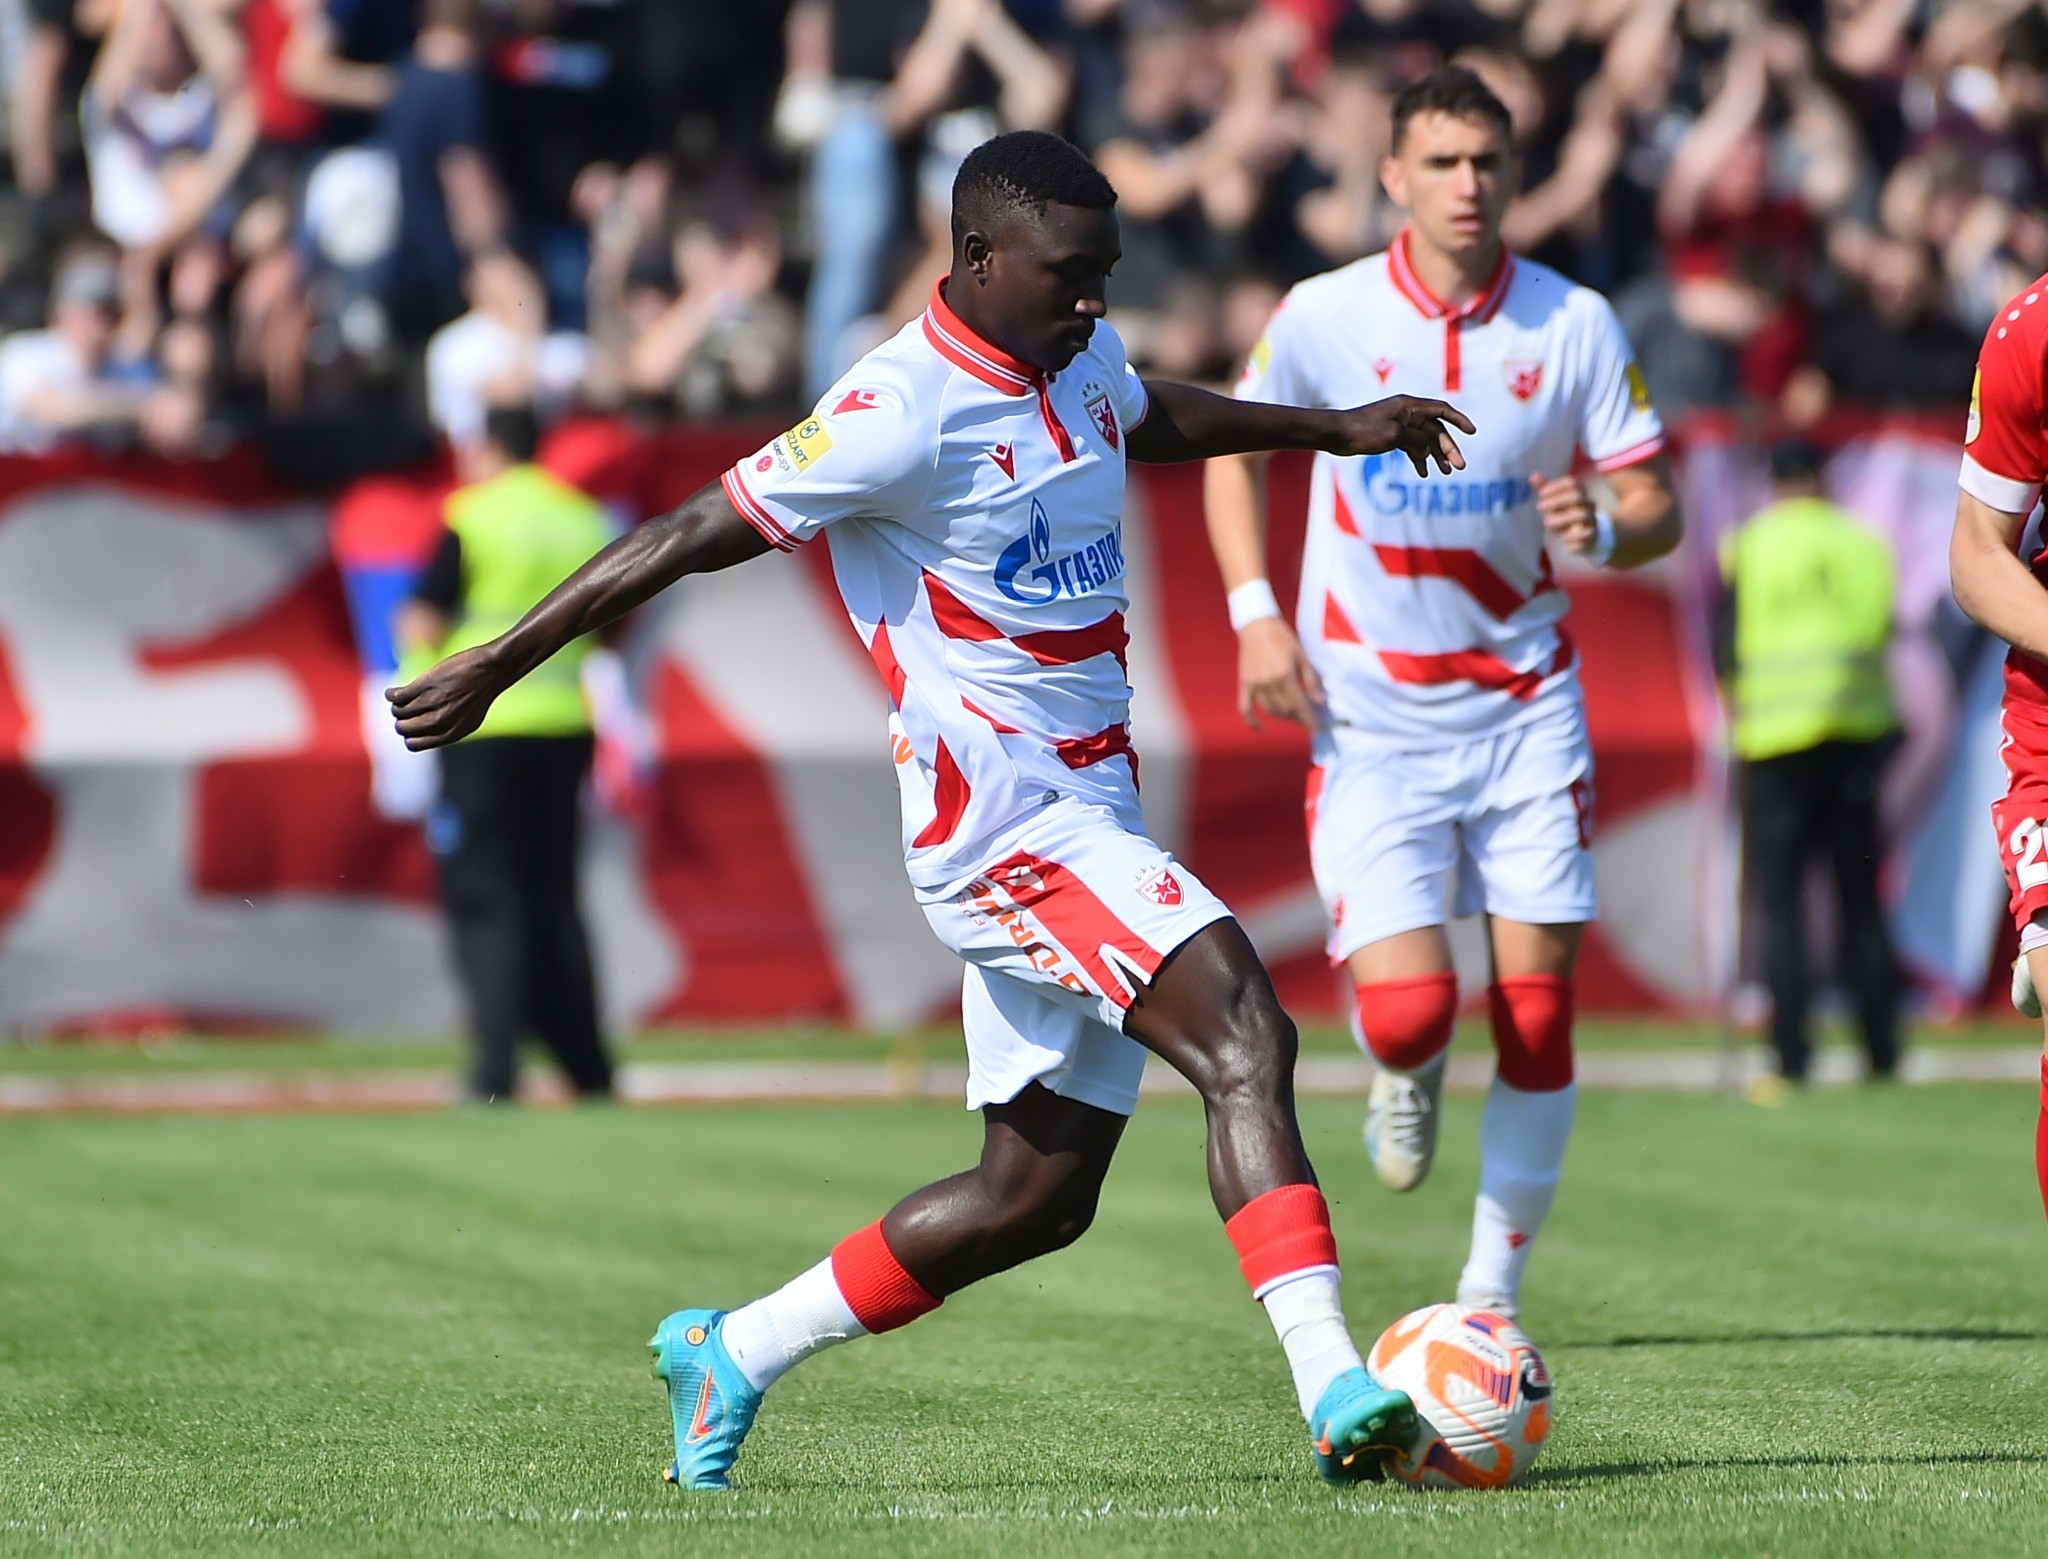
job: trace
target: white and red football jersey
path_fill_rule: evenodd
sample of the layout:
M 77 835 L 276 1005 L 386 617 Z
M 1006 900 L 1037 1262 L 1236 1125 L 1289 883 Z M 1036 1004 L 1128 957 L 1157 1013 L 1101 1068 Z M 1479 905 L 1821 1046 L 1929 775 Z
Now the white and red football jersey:
M 2037 507 L 2048 468 L 2048 278 L 2044 276 L 2002 308 L 1988 330 L 1980 355 L 1968 418 L 1959 482 L 1961 489 L 1994 509 L 2030 517 L 2021 535 L 2020 554 L 2043 583 L 2048 585 L 2048 543 Z M 2048 664 L 2014 647 L 2006 656 L 2004 712 L 2007 732 L 2025 738 L 2030 753 L 2048 749 Z
M 935 292 L 926 314 L 854 365 L 804 422 L 729 470 L 723 485 L 740 512 L 780 549 L 827 531 L 835 576 L 846 608 L 889 688 L 910 881 L 922 891 L 946 890 L 976 870 L 992 846 L 1062 795 L 1105 805 L 1136 826 L 1136 758 L 1130 746 L 1122 516 L 1126 435 L 1146 413 L 1147 396 L 1114 329 L 1098 322 L 1087 350 L 1051 378 L 975 336 Z
M 1579 693 L 1572 646 L 1559 626 L 1568 602 L 1553 580 L 1531 477 L 1567 475 L 1579 453 L 1609 472 L 1651 458 L 1664 448 L 1663 431 L 1618 321 L 1604 298 L 1542 266 L 1505 254 L 1488 288 L 1455 310 L 1428 292 L 1409 264 L 1405 229 L 1389 250 L 1301 283 L 1288 294 L 1251 357 L 1237 393 L 1243 398 L 1341 409 L 1399 393 L 1446 398 L 1469 415 L 1479 432 L 1459 439 L 1468 463 L 1464 472 L 1419 478 L 1403 455 L 1315 459 L 1297 625 L 1340 727 L 1414 748 L 1462 742 L 1508 729 Z

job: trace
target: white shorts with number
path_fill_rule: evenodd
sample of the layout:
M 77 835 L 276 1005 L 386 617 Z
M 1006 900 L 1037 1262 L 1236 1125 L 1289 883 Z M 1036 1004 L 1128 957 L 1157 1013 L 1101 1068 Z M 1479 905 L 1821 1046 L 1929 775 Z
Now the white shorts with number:
M 1168 954 L 1230 911 L 1205 886 L 1144 833 L 1134 812 L 1126 818 L 1099 806 L 1062 799 L 1006 839 L 975 876 L 949 893 L 919 895 L 926 917 L 941 940 L 968 963 L 963 990 L 963 1018 L 969 1061 L 968 1108 L 1008 1102 L 1034 1080 L 1060 1096 L 1122 1115 L 1134 1112 L 1146 1052 L 1121 1029 L 1125 1014 Z
M 1535 925 L 1589 922 L 1597 909 L 1592 852 L 1592 757 L 1582 703 L 1575 700 L 1553 715 L 1474 742 L 1421 751 L 1393 751 L 1340 730 L 1319 737 L 1307 804 L 1313 872 L 1332 926 L 1328 946 L 1334 964 L 1377 940 L 1478 912 Z

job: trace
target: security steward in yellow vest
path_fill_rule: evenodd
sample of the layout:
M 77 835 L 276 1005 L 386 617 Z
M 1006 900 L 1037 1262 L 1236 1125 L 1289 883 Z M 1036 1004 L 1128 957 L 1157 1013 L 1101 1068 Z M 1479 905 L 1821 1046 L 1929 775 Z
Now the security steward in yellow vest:
M 1745 858 L 1763 917 L 1765 972 L 1773 1003 L 1772 1036 L 1783 1080 L 1804 1081 L 1808 1065 L 1808 975 L 1803 888 L 1809 861 L 1827 857 L 1838 908 L 1840 978 L 1853 997 L 1873 1076 L 1890 1076 L 1897 1067 L 1898 973 L 1877 880 L 1883 852 L 1877 795 L 1883 770 L 1896 744 L 1896 722 L 1886 665 L 1893 610 L 1896 568 L 1888 542 L 1821 495 L 1819 452 L 1802 441 L 1789 441 L 1770 452 L 1775 502 L 1727 537 L 1723 545 L 1723 667 L 1731 696 L 1734 750 L 1741 762 Z
M 426 828 L 473 1030 L 471 1093 L 482 1101 L 516 1097 L 519 1038 L 528 1033 L 542 1040 L 580 1097 L 609 1097 L 614 1072 L 599 1025 L 593 969 L 577 897 L 581 793 L 592 759 L 594 738 L 579 675 L 590 646 L 579 640 L 501 696 L 477 732 L 440 753 L 441 792 Z M 447 499 L 445 535 L 396 625 L 408 679 L 449 655 L 498 636 L 607 542 L 610 530 L 599 504 L 533 463 L 540 430 L 530 408 L 500 407 L 488 412 L 482 444 L 464 456 L 466 484 Z

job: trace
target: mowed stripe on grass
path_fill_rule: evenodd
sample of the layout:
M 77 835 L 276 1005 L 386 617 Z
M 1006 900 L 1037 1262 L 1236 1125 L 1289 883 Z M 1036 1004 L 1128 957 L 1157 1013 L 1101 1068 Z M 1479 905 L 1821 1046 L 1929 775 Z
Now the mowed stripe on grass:
M 740 1300 L 784 1278 L 908 1187 L 970 1161 L 978 1127 L 959 1110 L 916 1105 L 709 1112 L 505 1112 L 445 1116 L 17 1121 L 0 1133 L 0 1181 L 9 1188 L 0 1278 L 0 1552 L 930 1554 L 2026 1553 L 2048 1550 L 2046 1231 L 2032 1186 L 2030 1093 L 2012 1088 L 1834 1092 L 1766 1113 L 1707 1096 L 1587 1095 L 1560 1208 L 1533 1268 L 1527 1322 L 1559 1379 L 1559 1427 L 1534 1480 L 1498 1496 L 1328 1489 L 1315 1482 L 1269 1328 L 1244 1293 L 1202 1185 L 1200 1111 L 1176 1099 L 1149 1104 L 1132 1127 L 1095 1231 L 1074 1249 L 961 1295 L 907 1333 L 837 1349 L 795 1373 L 770 1399 L 732 1496 L 693 1499 L 659 1484 L 666 1421 L 640 1345 L 669 1307 Z M 1362 1341 L 1401 1311 L 1448 1295 L 1461 1260 L 1473 1181 L 1477 1103 L 1451 1101 L 1438 1175 L 1411 1198 L 1382 1193 L 1358 1151 L 1356 1106 L 1312 1100 L 1304 1113 L 1346 1256 L 1346 1298 Z

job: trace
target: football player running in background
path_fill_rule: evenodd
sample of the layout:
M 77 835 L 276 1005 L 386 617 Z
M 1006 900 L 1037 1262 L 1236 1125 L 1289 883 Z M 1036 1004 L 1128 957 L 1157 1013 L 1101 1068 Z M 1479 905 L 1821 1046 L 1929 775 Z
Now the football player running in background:
M 2021 944 L 2013 985 L 2013 1002 L 2031 1016 L 2041 1016 L 2039 990 L 2048 989 L 2048 740 L 2048 542 L 2042 532 L 2039 503 L 2048 463 L 2048 277 L 2044 275 L 2000 310 L 1986 333 L 1967 424 L 1950 558 L 1954 596 L 1967 614 L 2009 644 L 2001 717 L 2007 788 L 1991 810 Z M 2048 1205 L 2048 1053 L 2044 1053 L 2041 1105 L 2036 1134 L 2036 1168 L 2044 1203 Z
M 888 689 L 909 880 L 934 930 L 967 964 L 963 1000 L 971 1106 L 984 1114 L 980 1165 L 913 1193 L 782 1288 L 735 1311 L 678 1310 L 651 1343 L 670 1397 L 677 1482 L 723 1488 L 765 1390 L 818 1349 L 912 1322 L 967 1285 L 1073 1242 L 1088 1226 L 1151 1049 L 1193 1083 L 1207 1107 L 1209 1187 L 1245 1276 L 1280 1337 L 1320 1471 L 1337 1481 L 1371 1476 L 1418 1432 L 1411 1402 L 1371 1379 L 1345 1327 L 1329 1213 L 1305 1153 L 1292 1102 L 1295 1035 L 1245 934 L 1212 893 L 1144 833 L 1130 736 L 1122 508 L 1126 458 L 1165 463 L 1265 447 L 1396 453 L 1415 477 L 1463 464 L 1445 424 L 1471 426 L 1446 403 L 1398 396 L 1348 411 L 1247 404 L 1177 384 L 1140 381 L 1103 314 L 1106 279 L 1120 252 L 1114 190 L 1080 153 L 1054 135 L 1018 131 L 970 153 L 953 187 L 953 267 L 922 316 L 851 369 L 807 419 L 685 502 L 610 545 L 498 640 L 453 657 L 391 697 L 408 746 L 438 747 L 474 729 L 497 694 L 559 650 L 677 581 L 825 535 L 842 598 Z
M 1209 464 L 1207 518 L 1239 638 L 1242 712 L 1298 720 L 1315 732 L 1307 810 L 1314 875 L 1332 924 L 1328 950 L 1355 983 L 1355 1035 L 1379 1065 L 1365 1135 L 1377 1174 L 1394 1190 L 1414 1189 L 1429 1171 L 1458 992 L 1445 920 L 1483 910 L 1488 917 L 1493 977 L 1489 1000 L 1499 1067 L 1481 1124 L 1482 1183 L 1458 1301 L 1516 1315 L 1523 1267 L 1553 1201 L 1573 1114 L 1573 968 L 1584 924 L 1596 913 L 1591 848 L 1592 762 L 1580 684 L 1546 547 L 1552 542 L 1599 566 L 1630 568 L 1670 553 L 1681 534 L 1658 421 L 1613 310 L 1599 295 L 1504 250 L 1499 224 L 1515 187 L 1509 113 L 1473 71 L 1449 66 L 1407 87 L 1396 99 L 1383 183 L 1409 220 L 1389 250 L 1295 286 L 1278 309 L 1239 384 L 1240 399 L 1338 406 L 1387 391 L 1454 396 L 1480 426 L 1457 478 L 1425 484 L 1394 460 L 1321 454 L 1315 462 L 1296 628 L 1290 632 L 1267 581 L 1261 463 L 1239 456 Z M 1579 450 L 1603 476 L 1612 498 L 1603 509 L 1573 471 Z

